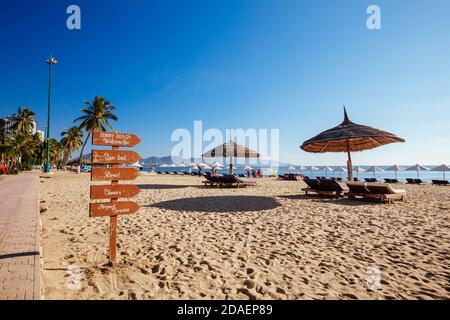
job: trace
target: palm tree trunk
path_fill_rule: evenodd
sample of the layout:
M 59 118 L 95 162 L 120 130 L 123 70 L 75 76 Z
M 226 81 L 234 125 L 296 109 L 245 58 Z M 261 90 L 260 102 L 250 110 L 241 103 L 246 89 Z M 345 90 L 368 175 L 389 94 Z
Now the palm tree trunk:
M 81 149 L 80 154 L 78 165 L 80 167 L 81 165 L 82 157 L 84 149 L 91 134 L 91 132 L 89 132 L 83 144 Z

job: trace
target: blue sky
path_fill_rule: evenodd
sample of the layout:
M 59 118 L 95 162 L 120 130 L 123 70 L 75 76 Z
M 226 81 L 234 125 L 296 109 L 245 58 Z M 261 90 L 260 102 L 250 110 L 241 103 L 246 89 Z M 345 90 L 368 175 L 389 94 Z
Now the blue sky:
M 144 156 L 169 154 L 175 143 L 170 141 L 171 132 L 179 127 L 193 130 L 194 120 L 202 120 L 204 128 L 280 129 L 280 161 L 308 165 L 345 165 L 346 154 L 308 154 L 298 148 L 302 142 L 342 121 L 342 105 L 346 104 L 351 120 L 393 132 L 407 140 L 405 144 L 393 144 L 369 151 L 354 154 L 354 164 L 424 163 L 429 164 L 449 163 L 450 110 L 450 2 L 446 0 L 420 1 L 411 0 L 383 1 L 348 0 L 338 1 L 262 0 L 210 1 L 58 1 L 1 1 L 0 8 L 0 118 L 13 113 L 18 106 L 28 106 L 36 112 L 39 130 L 45 126 L 47 105 L 47 67 L 45 60 L 51 52 L 59 61 L 54 70 L 52 113 L 52 136 L 57 136 L 77 118 L 84 99 L 92 100 L 95 95 L 104 95 L 116 105 L 119 119 L 114 128 L 120 131 L 137 133 L 144 140 L 137 150 Z M 382 30 L 368 30 L 366 26 L 366 9 L 372 3 L 381 7 Z M 66 9 L 71 3 L 81 7 L 81 30 L 70 31 L 66 27 Z

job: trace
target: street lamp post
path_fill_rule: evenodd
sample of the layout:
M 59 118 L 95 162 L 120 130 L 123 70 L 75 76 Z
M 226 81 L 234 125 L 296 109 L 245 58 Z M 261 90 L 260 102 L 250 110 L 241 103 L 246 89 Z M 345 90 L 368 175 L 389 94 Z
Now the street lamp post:
M 58 62 L 55 57 L 51 57 L 45 62 L 49 65 L 49 69 L 48 90 L 48 115 L 47 122 L 46 143 L 46 159 L 44 168 L 44 172 L 50 172 L 49 154 L 49 150 L 50 146 L 49 147 L 50 133 L 50 115 L 51 95 L 51 66 L 57 63 Z

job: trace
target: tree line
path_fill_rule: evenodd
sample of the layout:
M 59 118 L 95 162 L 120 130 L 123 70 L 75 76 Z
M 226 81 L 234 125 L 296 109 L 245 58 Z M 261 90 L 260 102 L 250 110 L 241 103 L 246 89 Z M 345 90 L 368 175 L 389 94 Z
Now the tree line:
M 85 147 L 93 131 L 104 131 L 113 129 L 110 121 L 117 121 L 118 117 L 113 113 L 116 108 L 113 104 L 102 96 L 95 96 L 92 102 L 85 100 L 85 107 L 79 111 L 83 114 L 74 120 L 75 125 L 60 133 L 60 139 L 50 138 L 48 141 L 37 133 L 33 133 L 35 121 L 35 114 L 29 107 L 19 107 L 16 112 L 7 119 L 0 119 L 0 163 L 7 164 L 15 164 L 19 170 L 29 170 L 35 165 L 41 166 L 45 163 L 47 143 L 49 144 L 49 161 L 52 166 L 61 167 L 65 167 L 72 155 L 76 150 L 80 149 L 80 154 L 78 160 L 78 165 L 81 165 L 82 158 Z

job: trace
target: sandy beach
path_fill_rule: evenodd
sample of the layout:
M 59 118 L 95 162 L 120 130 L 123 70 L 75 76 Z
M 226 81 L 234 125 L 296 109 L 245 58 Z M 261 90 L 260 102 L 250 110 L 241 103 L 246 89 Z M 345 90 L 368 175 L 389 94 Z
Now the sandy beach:
M 303 196 L 303 183 L 265 178 L 259 179 L 256 187 L 233 189 L 206 188 L 201 184 L 202 178 L 179 176 L 143 175 L 133 182 L 141 187 L 143 192 L 135 199 L 142 207 L 138 214 L 119 217 L 118 234 L 118 265 L 107 267 L 107 255 L 109 218 L 90 218 L 88 212 L 90 175 L 57 172 L 49 179 L 40 178 L 40 202 L 43 231 L 43 283 L 45 299 L 450 299 L 450 215 L 450 187 L 401 185 L 408 192 L 405 202 L 386 204 Z M 80 289 L 66 286 L 69 265 L 80 267 Z M 370 290 L 367 285 L 376 274 L 376 287 Z

